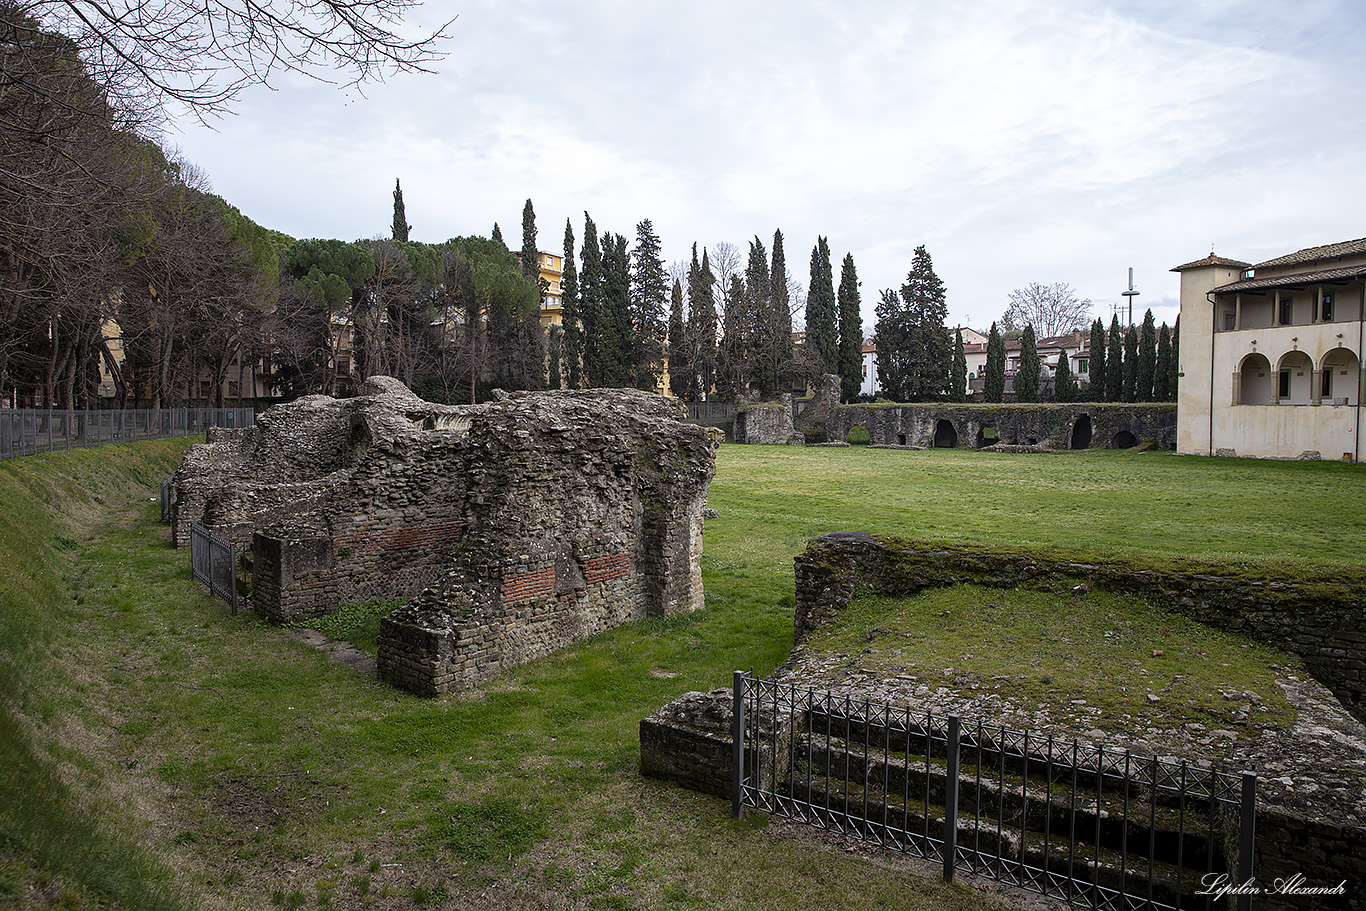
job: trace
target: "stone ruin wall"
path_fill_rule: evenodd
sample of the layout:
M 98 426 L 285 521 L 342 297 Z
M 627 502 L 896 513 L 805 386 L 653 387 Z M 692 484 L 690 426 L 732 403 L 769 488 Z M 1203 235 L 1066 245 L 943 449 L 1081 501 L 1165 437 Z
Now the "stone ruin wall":
M 1212 625 L 1238 630 L 1304 656 L 1307 667 L 1328 689 L 1308 680 L 1286 690 L 1301 717 L 1288 733 L 1296 746 L 1252 759 L 1259 771 L 1254 870 L 1257 883 L 1269 889 L 1275 880 L 1301 876 L 1310 884 L 1331 887 L 1345 881 L 1346 895 L 1308 904 L 1292 897 L 1261 895 L 1253 906 L 1271 911 L 1314 906 L 1366 910 L 1366 801 L 1350 782 L 1366 780 L 1366 705 L 1362 701 L 1362 658 L 1366 650 L 1361 592 L 1342 590 L 1337 601 L 1287 585 L 1262 585 L 1225 579 L 1036 560 L 1012 554 L 978 555 L 909 550 L 862 533 L 839 533 L 814 540 L 796 562 L 796 642 L 838 614 L 857 592 L 872 591 L 896 597 L 960 582 L 999 587 L 1027 586 L 1064 591 L 1081 579 L 1102 588 L 1130 593 L 1178 610 Z M 690 789 L 729 798 L 732 786 L 731 690 L 714 690 L 708 693 L 686 693 L 640 722 L 641 774 L 674 781 Z M 804 674 L 800 660 L 790 660 L 776 676 L 785 682 L 822 687 Z M 882 701 L 876 682 L 861 677 L 851 697 Z M 1342 802 L 1321 786 L 1338 778 L 1357 799 Z M 1228 844 L 1230 867 L 1236 863 L 1236 846 Z M 759 733 L 763 744 L 783 732 Z M 1302 789 L 1290 787 L 1289 769 Z M 765 750 L 747 754 L 759 762 Z M 759 766 L 760 776 L 776 774 Z
M 1132 438 L 1132 445 L 1146 444 L 1158 449 L 1176 449 L 1176 405 L 1080 403 L 1076 404 L 1000 405 L 901 405 L 889 406 L 855 405 L 833 407 L 823 427 L 830 442 L 844 441 L 855 425 L 866 427 L 873 445 L 925 448 L 982 448 L 992 445 L 1061 449 L 1112 448 Z M 1075 431 L 1085 417 L 1080 436 L 1090 435 L 1083 443 Z
M 377 664 L 381 678 L 414 693 L 433 695 L 475 684 L 511 667 L 628 620 L 692 610 L 702 605 L 700 566 L 703 510 L 713 469 L 714 434 L 683 422 L 675 402 L 634 390 L 528 393 L 480 406 L 442 406 L 422 401 L 393 379 L 374 378 L 351 400 L 315 396 L 264 411 L 253 429 L 190 450 L 173 481 L 173 526 L 176 543 L 186 541 L 192 520 L 252 550 L 252 606 L 276 622 L 297 622 L 333 612 L 343 605 L 393 598 L 409 602 L 382 621 Z
M 746 405 L 736 410 L 734 428 L 734 439 L 737 444 L 800 444 L 804 442 L 802 435 L 797 433 L 794 426 L 794 416 L 793 397 L 785 393 L 777 404 Z

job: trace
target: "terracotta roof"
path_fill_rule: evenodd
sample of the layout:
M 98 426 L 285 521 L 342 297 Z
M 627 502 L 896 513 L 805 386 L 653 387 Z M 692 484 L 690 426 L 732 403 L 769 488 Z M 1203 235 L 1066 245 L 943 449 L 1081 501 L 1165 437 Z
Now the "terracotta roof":
M 1219 256 L 1212 253 L 1202 259 L 1178 266 L 1169 271 L 1180 272 L 1187 270 L 1212 266 L 1224 266 L 1241 269 L 1251 268 L 1251 264 Z
M 1271 277 L 1246 279 L 1216 287 L 1212 292 L 1218 294 L 1282 287 L 1296 287 L 1319 283 L 1327 283 L 1358 279 L 1366 277 L 1366 266 L 1352 267 L 1290 274 Z
M 1347 256 L 1366 254 L 1366 238 L 1359 239 L 1303 249 L 1294 253 L 1279 257 L 1257 264 L 1253 268 L 1258 269 L 1310 263 Z

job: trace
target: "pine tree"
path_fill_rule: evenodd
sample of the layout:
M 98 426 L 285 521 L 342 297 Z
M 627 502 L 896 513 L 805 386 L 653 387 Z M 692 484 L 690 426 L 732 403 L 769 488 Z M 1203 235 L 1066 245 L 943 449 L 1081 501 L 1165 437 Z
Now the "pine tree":
M 838 372 L 840 338 L 837 326 L 838 313 L 828 245 L 825 237 L 819 237 L 811 253 L 810 274 L 805 316 L 806 346 L 819 360 L 817 367 L 822 375 Z
M 1125 402 L 1137 402 L 1138 352 L 1138 334 L 1134 326 L 1130 325 L 1124 334 L 1124 360 L 1122 376 L 1123 388 L 1122 395 Z
M 697 267 L 696 280 L 690 275 L 688 293 L 688 335 L 691 345 L 690 360 L 695 378 L 694 392 L 696 400 L 704 400 L 710 395 L 715 381 L 717 354 L 717 317 L 715 305 L 715 278 L 711 271 L 707 253 L 704 249 L 700 266 Z M 693 262 L 696 263 L 696 243 L 693 247 Z
M 1153 315 L 1151 309 L 1147 309 L 1141 327 L 1138 340 L 1135 401 L 1145 402 L 1154 401 L 1155 374 L 1157 359 L 1157 334 Z
M 575 240 L 570 220 L 566 219 L 563 247 L 563 263 L 561 281 L 562 322 L 563 330 L 563 352 L 568 389 L 579 389 L 582 381 L 582 332 L 580 321 L 579 283 L 574 258 L 575 254 L 574 247 Z
M 1177 401 L 1179 392 L 1179 378 L 1180 374 L 1179 357 L 1180 335 L 1180 317 L 1178 316 L 1174 324 L 1171 337 L 1171 354 L 1168 378 L 1168 396 L 1167 401 Z
M 839 322 L 839 339 L 837 371 L 841 379 L 841 394 L 845 402 L 851 401 L 861 392 L 863 363 L 862 359 L 863 337 L 859 283 L 852 254 L 846 253 L 842 264 L 837 303 Z M 828 247 L 826 254 L 828 260 Z
M 409 234 L 411 227 L 407 222 L 403 197 L 400 182 L 396 179 L 395 189 L 393 195 L 393 212 L 392 239 L 405 242 L 409 241 Z
M 525 203 L 522 218 L 522 243 L 520 261 L 522 274 L 531 281 L 539 285 L 541 281 L 540 276 L 539 252 L 537 245 L 537 230 L 535 224 L 535 217 L 532 201 L 528 198 Z
M 1001 403 L 1004 397 L 1005 379 L 1005 364 L 1006 358 L 1004 342 L 994 321 L 989 331 L 984 379 L 984 400 L 990 403 Z
M 875 309 L 876 320 L 875 329 L 877 381 L 881 395 L 895 402 L 905 401 L 909 398 L 908 386 L 907 355 L 911 335 L 908 322 L 905 303 L 897 292 L 884 288 Z
M 638 222 L 636 244 L 630 259 L 630 343 L 628 351 L 633 384 L 639 389 L 653 391 L 658 389 L 667 337 L 666 301 L 670 293 L 667 272 L 660 254 L 660 243 L 649 218 Z
M 681 282 L 675 279 L 671 294 L 671 302 L 668 326 L 668 383 L 670 395 L 687 400 L 694 400 L 695 396 L 692 387 L 694 383 L 690 361 L 690 346 L 686 334 L 683 309 L 684 297 Z M 694 253 L 694 265 L 696 261 Z
M 1157 350 L 1154 373 L 1154 386 L 1152 400 L 1159 402 L 1168 402 L 1171 359 L 1171 347 L 1170 330 L 1164 321 L 1158 332 Z
M 914 250 L 912 267 L 900 292 L 906 307 L 906 317 L 911 331 L 906 356 L 906 391 L 910 400 L 919 401 L 944 394 L 949 386 L 952 350 L 946 326 L 947 310 L 944 285 L 935 273 L 930 256 L 923 245 Z
M 505 246 L 505 243 L 501 231 L 497 222 L 495 222 L 491 234 L 491 239 L 496 242 Z
M 1123 343 L 1122 334 L 1116 314 L 1112 316 L 1112 321 L 1107 334 L 1107 342 L 1105 392 L 1105 401 L 1118 402 L 1123 400 Z
M 955 341 L 951 380 L 951 400 L 955 402 L 963 402 L 967 400 L 967 365 L 961 328 L 956 328 L 955 333 Z
M 1060 352 L 1054 378 L 1055 400 L 1061 403 L 1068 403 L 1076 401 L 1078 396 L 1078 388 L 1076 378 L 1070 369 L 1069 358 L 1065 349 Z
M 1027 324 L 1022 333 L 1020 365 L 1015 374 L 1014 390 L 1018 402 L 1035 402 L 1039 401 L 1041 368 L 1035 334 L 1032 324 Z
M 1106 344 L 1104 324 L 1100 318 L 1096 318 L 1091 327 L 1089 345 L 1088 384 L 1088 400 L 1099 402 L 1106 400 Z
M 581 270 L 579 277 L 579 317 L 582 328 L 582 382 L 584 387 L 604 387 L 608 385 L 604 376 L 603 295 L 603 259 L 594 222 L 586 211 L 584 236 L 580 257 Z

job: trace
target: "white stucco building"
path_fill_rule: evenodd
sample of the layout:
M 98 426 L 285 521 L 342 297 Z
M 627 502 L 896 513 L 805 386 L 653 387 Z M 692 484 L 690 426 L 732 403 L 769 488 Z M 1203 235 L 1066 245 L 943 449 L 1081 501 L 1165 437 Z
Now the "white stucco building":
M 1212 255 L 1173 269 L 1181 275 L 1181 331 L 1179 355 L 1178 452 L 1288 458 L 1316 452 L 1326 459 L 1359 460 L 1363 454 L 1359 436 L 1362 390 L 1363 311 L 1366 307 L 1366 238 L 1305 249 L 1254 265 Z

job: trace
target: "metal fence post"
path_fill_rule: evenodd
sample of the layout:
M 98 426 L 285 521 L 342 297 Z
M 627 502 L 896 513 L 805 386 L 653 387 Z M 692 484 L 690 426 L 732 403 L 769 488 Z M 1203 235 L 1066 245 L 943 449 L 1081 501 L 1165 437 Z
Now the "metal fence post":
M 743 808 L 744 767 L 744 734 L 745 730 L 744 693 L 745 673 L 736 669 L 733 673 L 733 721 L 732 725 L 733 747 L 732 774 L 733 778 L 732 801 L 732 816 L 737 819 L 741 817 Z
M 947 758 L 945 788 L 945 813 L 943 839 L 943 877 L 945 882 L 953 883 L 956 858 L 958 804 L 959 792 L 960 717 L 952 714 L 948 718 L 947 745 Z
M 1243 771 L 1241 779 L 1240 826 L 1238 864 L 1238 885 L 1249 884 L 1253 877 L 1253 857 L 1255 830 L 1256 776 L 1253 771 Z M 1237 905 L 1238 911 L 1250 911 L 1251 895 L 1245 893 L 1238 896 Z

